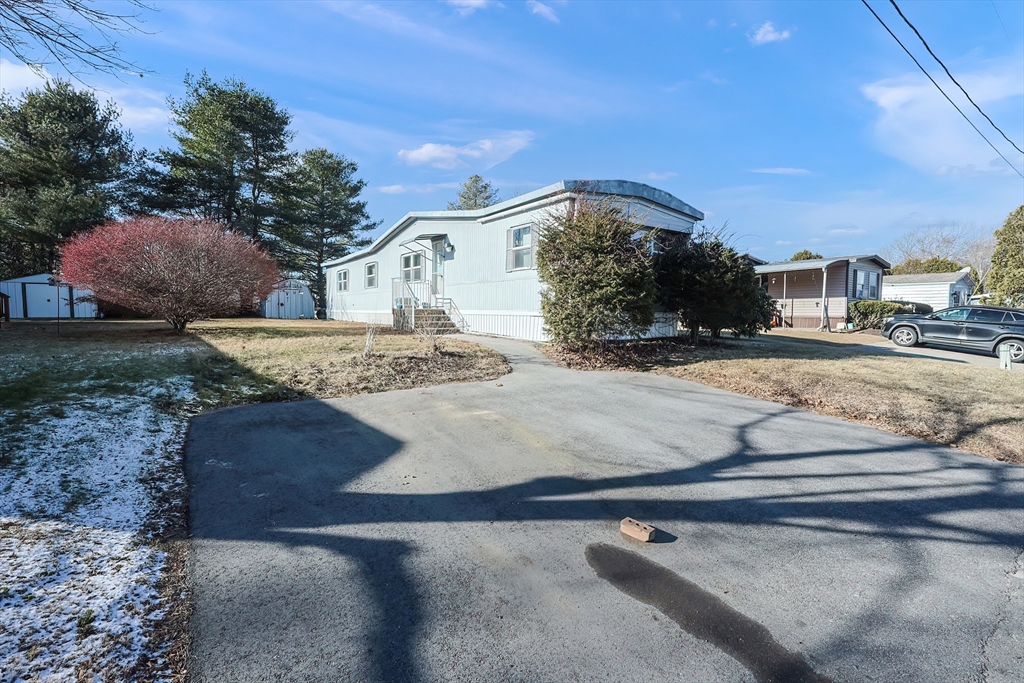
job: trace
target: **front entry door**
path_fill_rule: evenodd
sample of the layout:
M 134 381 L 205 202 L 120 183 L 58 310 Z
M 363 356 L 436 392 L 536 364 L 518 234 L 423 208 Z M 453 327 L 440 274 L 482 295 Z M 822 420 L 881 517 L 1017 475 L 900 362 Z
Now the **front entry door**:
M 432 243 L 432 287 L 434 296 L 438 298 L 444 297 L 444 273 L 443 275 L 445 252 L 444 243 L 444 239 L 435 239 Z

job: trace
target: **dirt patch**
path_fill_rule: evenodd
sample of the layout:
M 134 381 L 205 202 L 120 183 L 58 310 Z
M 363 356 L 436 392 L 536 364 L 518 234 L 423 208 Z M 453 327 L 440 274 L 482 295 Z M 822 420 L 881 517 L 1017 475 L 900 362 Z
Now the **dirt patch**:
M 261 396 L 242 396 L 241 403 L 267 399 L 262 395 L 270 391 L 270 400 L 297 398 L 326 398 L 458 382 L 491 380 L 512 370 L 502 355 L 492 350 L 466 341 L 446 338 L 442 340 L 440 354 L 431 353 L 427 342 L 414 335 L 387 328 L 379 328 L 371 357 L 364 358 L 365 324 L 318 321 L 244 321 L 218 321 L 197 325 L 194 334 L 216 352 L 220 362 L 229 361 L 234 368 L 221 379 L 231 384 L 241 372 L 244 384 L 255 388 Z
M 967 364 L 947 363 L 924 358 L 895 355 L 839 340 L 834 343 L 809 339 L 765 342 L 728 342 L 694 347 L 675 340 L 610 343 L 594 354 L 569 353 L 549 346 L 544 351 L 555 360 L 571 368 L 656 372 L 870 426 L 1000 460 L 1024 465 L 1024 382 L 1019 374 Z

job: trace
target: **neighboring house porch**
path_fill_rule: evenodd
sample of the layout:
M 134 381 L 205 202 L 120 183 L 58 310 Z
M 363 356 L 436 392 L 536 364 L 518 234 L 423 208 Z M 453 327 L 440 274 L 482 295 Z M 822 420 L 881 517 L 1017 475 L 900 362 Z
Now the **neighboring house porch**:
M 848 305 L 857 300 L 877 300 L 881 298 L 882 280 L 889 263 L 877 255 L 857 255 L 798 261 L 785 261 L 754 266 L 761 283 L 778 303 L 777 325 L 782 327 L 833 330 L 844 326 L 849 316 Z

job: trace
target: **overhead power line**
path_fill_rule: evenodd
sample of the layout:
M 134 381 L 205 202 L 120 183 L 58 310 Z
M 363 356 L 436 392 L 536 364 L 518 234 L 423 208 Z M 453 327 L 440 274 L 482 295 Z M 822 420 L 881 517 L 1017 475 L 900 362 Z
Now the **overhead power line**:
M 999 12 L 995 4 L 994 0 L 990 0 L 990 3 L 998 19 L 1000 24 L 1003 29 L 1008 41 L 1012 43 L 1012 41 Z
M 868 3 L 867 0 L 861 0 L 862 3 L 908 55 L 912 60 L 946 99 L 999 156 L 1019 175 L 1024 179 L 1024 173 L 1017 169 L 1002 153 L 978 128 L 966 115 L 960 108 L 945 92 L 934 79 L 880 17 Z
M 895 0 L 890 0 L 890 2 L 904 21 L 914 32 L 920 40 L 928 52 L 943 69 L 952 82 L 960 89 L 968 100 L 977 110 L 992 126 L 996 130 L 1019 152 L 1024 154 L 1024 150 L 1020 147 L 999 128 L 971 97 L 961 84 L 955 79 L 943 62 L 939 59 L 918 30 L 901 11 Z

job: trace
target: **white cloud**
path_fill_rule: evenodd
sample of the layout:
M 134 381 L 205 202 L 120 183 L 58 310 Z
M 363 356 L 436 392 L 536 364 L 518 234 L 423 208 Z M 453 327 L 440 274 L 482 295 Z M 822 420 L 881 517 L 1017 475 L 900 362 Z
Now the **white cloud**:
M 44 70 L 42 75 L 38 74 L 27 66 L 11 62 L 5 59 L 0 58 L 0 88 L 9 94 L 16 96 L 27 90 L 41 87 L 51 76 Z
M 748 38 L 751 43 L 756 46 L 774 42 L 783 41 L 791 37 L 791 31 L 787 29 L 780 32 L 773 25 L 771 21 L 766 21 L 761 26 L 751 30 L 748 34 Z
M 112 102 L 121 112 L 120 123 L 131 131 L 146 132 L 167 129 L 169 113 L 166 106 L 166 93 L 152 90 L 144 87 L 132 87 L 118 81 L 116 86 L 108 87 L 90 87 L 77 83 L 73 84 L 78 88 L 86 88 L 92 90 L 101 103 Z M 27 90 L 40 88 L 53 76 L 44 70 L 40 76 L 27 66 L 0 59 L 0 85 L 5 92 L 18 97 Z
M 293 120 L 293 127 L 296 131 L 296 138 L 294 144 L 297 148 L 326 146 L 352 150 L 367 155 L 378 155 L 385 151 L 389 154 L 395 149 L 412 143 L 411 138 L 389 130 L 352 122 L 327 116 L 316 112 L 292 108 Z
M 718 23 L 716 19 L 712 18 L 713 19 L 708 20 L 706 24 L 707 28 L 713 28 L 718 25 L 716 24 Z
M 779 167 L 751 169 L 747 172 L 756 173 L 778 175 L 807 175 L 811 174 L 811 171 L 801 168 Z
M 556 23 L 560 23 L 560 19 L 551 7 L 542 3 L 537 0 L 527 0 L 527 5 L 532 13 L 540 16 L 549 21 Z
M 859 228 L 836 228 L 828 231 L 828 235 L 862 235 L 866 234 L 866 230 Z
M 678 175 L 676 172 L 667 172 L 659 173 L 655 172 L 651 172 L 642 176 L 646 179 L 654 181 L 661 181 L 670 179 Z
M 774 243 L 778 246 L 786 246 L 794 244 L 794 242 L 790 240 L 778 240 Z
M 706 71 L 699 75 L 698 78 L 718 85 L 724 85 L 729 83 L 729 81 L 723 78 L 717 76 L 711 71 Z
M 445 0 L 446 3 L 454 7 L 461 16 L 468 16 L 480 9 L 485 9 L 490 6 L 503 7 L 501 3 L 494 0 Z
M 1016 175 L 963 119 L 928 80 L 916 73 L 900 77 L 880 80 L 861 87 L 862 94 L 881 109 L 872 131 L 879 150 L 925 172 L 953 176 L 967 176 L 987 174 Z M 993 119 L 1005 125 L 1019 119 L 1019 105 L 1012 100 L 1024 94 L 1024 80 L 1020 79 L 1019 62 L 1011 58 L 996 62 L 991 62 L 974 71 L 958 74 L 958 79 Z M 1024 157 L 1014 151 L 996 132 L 988 136 L 1018 168 L 1024 170 Z M 1021 138 L 1020 126 L 1005 129 L 1011 138 Z M 957 89 L 950 87 L 947 91 L 956 102 L 964 99 L 955 95 Z M 970 117 L 971 106 L 965 102 L 957 102 Z
M 445 182 L 443 183 L 411 184 L 404 185 L 400 184 L 384 186 L 376 188 L 378 192 L 385 194 L 402 194 L 410 192 L 421 194 L 428 194 L 440 190 L 449 190 L 461 188 L 461 183 L 457 182 Z
M 490 138 L 486 138 L 463 146 L 456 146 L 448 144 L 426 143 L 413 150 L 401 149 L 397 155 L 410 166 L 428 164 L 437 168 L 452 169 L 467 165 L 468 161 L 488 169 L 506 160 L 529 145 L 535 137 L 532 131 L 508 131 Z

